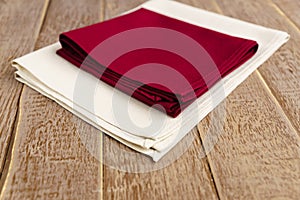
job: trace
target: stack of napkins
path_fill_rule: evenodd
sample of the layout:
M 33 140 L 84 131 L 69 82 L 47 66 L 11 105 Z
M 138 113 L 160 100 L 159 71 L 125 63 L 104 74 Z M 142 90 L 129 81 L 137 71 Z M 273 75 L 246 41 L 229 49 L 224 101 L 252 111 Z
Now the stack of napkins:
M 68 110 L 112 137 L 135 150 L 150 156 L 157 161 L 172 148 L 195 126 L 243 81 L 278 49 L 290 37 L 287 33 L 259 26 L 195 8 L 173 1 L 152 0 L 141 5 L 135 9 L 113 19 L 100 23 L 61 34 L 58 43 L 46 47 L 24 56 L 13 61 L 13 65 L 16 69 L 16 79 L 24 83 L 60 104 Z

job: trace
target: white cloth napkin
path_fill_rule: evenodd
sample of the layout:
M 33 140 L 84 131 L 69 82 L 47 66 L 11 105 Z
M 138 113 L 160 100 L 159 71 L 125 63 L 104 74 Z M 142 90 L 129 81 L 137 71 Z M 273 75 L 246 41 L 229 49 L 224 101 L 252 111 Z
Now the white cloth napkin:
M 249 60 L 240 67 L 228 75 L 212 87 L 212 88 L 186 109 L 176 118 L 172 118 L 159 111 L 150 108 L 146 105 L 134 99 L 106 84 L 89 74 L 76 67 L 56 54 L 56 50 L 60 49 L 60 44 L 56 43 L 14 60 L 12 65 L 17 69 L 16 74 L 16 79 L 25 84 L 58 103 L 65 108 L 79 117 L 112 137 L 135 150 L 150 156 L 157 161 L 167 153 L 172 148 L 195 126 L 256 69 L 265 61 L 283 44 L 288 40 L 289 36 L 287 33 L 267 28 L 217 14 L 172 1 L 151 0 L 141 5 L 135 9 L 143 8 L 202 27 L 235 36 L 257 41 L 259 45 L 257 53 Z

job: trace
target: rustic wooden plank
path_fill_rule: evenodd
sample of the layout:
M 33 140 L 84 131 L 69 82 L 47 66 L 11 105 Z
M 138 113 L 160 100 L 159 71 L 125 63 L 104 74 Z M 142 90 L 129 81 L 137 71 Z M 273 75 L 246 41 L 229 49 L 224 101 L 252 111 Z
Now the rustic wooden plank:
M 273 94 L 279 102 L 291 122 L 300 135 L 300 91 L 300 83 L 299 79 L 300 75 L 300 50 L 299 46 L 300 40 L 300 31 L 288 21 L 284 15 L 280 14 L 278 10 L 271 1 L 244 1 L 240 0 L 230 1 L 223 1 L 217 0 L 220 6 L 223 10 L 225 14 L 273 28 L 276 28 L 288 32 L 291 36 L 291 38 L 285 46 L 275 53 L 275 54 L 272 58 L 268 60 L 266 64 L 259 68 L 259 71 Z
M 296 25 L 298 30 L 300 30 L 300 11 L 299 13 L 300 7 L 300 1 L 294 0 L 272 0 L 276 5 L 279 9 L 278 11 L 289 18 L 286 20 L 290 20 L 290 22 L 295 24 Z
M 19 116 L 15 139 L 10 162 L 8 175 L 1 195 L 2 199 L 92 199 L 101 198 L 102 193 L 101 189 L 102 181 L 102 166 L 99 162 L 86 148 L 81 139 L 82 133 L 101 135 L 98 131 L 82 121 L 52 101 L 25 86 L 20 102 Z M 56 0 L 52 0 L 47 15 L 47 16 L 36 46 L 41 47 L 56 41 L 60 32 L 99 21 L 100 11 L 100 1 L 96 0 L 84 0 L 75 2 L 71 0 L 62 1 Z M 101 150 L 99 147 L 94 149 L 96 152 Z M 29 32 L 24 34 L 31 36 Z M 21 40 L 18 45 L 23 44 Z
M 5 160 L 12 133 L 18 106 L 18 102 L 22 87 L 22 84 L 17 83 L 14 79 L 13 70 L 10 65 L 10 62 L 13 58 L 18 57 L 30 51 L 34 48 L 34 44 L 39 32 L 45 11 L 47 7 L 47 1 L 29 2 L 14 0 L 10 1 L 0 1 L 0 66 L 1 67 L 0 72 L 0 127 L 0 178 L 2 173 Z
M 298 199 L 300 192 L 300 141 L 299 137 L 291 125 L 287 123 L 284 113 L 281 111 L 279 106 L 273 103 L 273 98 L 261 86 L 261 80 L 254 75 L 252 75 L 226 99 L 226 118 L 219 124 L 210 124 L 208 117 L 199 126 L 199 131 L 202 137 L 207 137 L 202 133 L 207 133 L 208 125 L 210 125 L 210 133 L 220 135 L 217 143 L 208 155 L 209 162 L 219 195 L 221 199 L 270 199 L 274 198 L 281 199 Z M 217 118 L 218 114 L 214 116 Z
M 176 146 L 167 157 L 157 163 L 158 166 L 167 159 L 172 159 L 172 155 L 182 151 L 186 148 L 189 143 L 191 138 L 195 138 L 186 152 L 178 159 L 166 166 L 162 165 L 155 171 L 148 172 L 148 167 L 152 166 L 154 170 L 156 165 L 152 163 L 151 159 L 142 159 L 142 155 L 135 154 L 135 156 L 141 158 L 136 160 L 139 164 L 134 163 L 135 159 L 131 159 L 131 163 L 124 163 L 123 159 L 129 153 L 133 154 L 135 153 L 109 137 L 104 136 L 103 162 L 107 165 L 103 167 L 104 179 L 104 199 L 180 199 L 218 199 L 218 195 L 215 189 L 215 187 L 207 161 L 206 157 L 201 158 L 202 147 L 199 133 L 194 129 L 181 143 Z M 120 0 L 112 0 L 107 2 L 105 18 L 109 18 L 134 7 L 144 1 L 138 1 L 129 0 L 125 2 Z M 186 0 L 181 2 L 183 2 L 210 10 L 214 10 L 217 8 L 212 4 L 204 0 L 190 1 Z M 140 167 L 139 173 L 131 173 L 137 166 Z M 109 154 L 109 160 L 115 160 L 115 163 L 108 163 L 106 154 Z M 129 167 L 124 169 L 119 166 L 121 162 Z M 121 168 L 123 171 L 118 170 Z
M 203 121 L 199 124 L 198 129 L 203 141 L 204 141 L 208 133 L 219 140 L 213 149 L 209 149 L 208 161 L 212 172 L 220 199 L 269 199 L 273 198 L 292 199 L 297 199 L 300 195 L 300 139 L 293 125 L 287 118 L 280 105 L 266 86 L 258 71 L 256 71 L 225 100 L 226 115 L 225 119 L 216 120 L 219 123 L 211 123 L 212 116 L 215 120 L 223 114 L 210 115 Z M 251 1 L 240 1 L 232 0 L 230 1 L 217 1 L 221 11 L 227 15 L 243 19 L 247 16 L 248 21 L 252 21 L 266 19 L 262 16 L 257 18 L 257 12 L 259 6 L 263 11 L 258 15 L 269 15 L 272 19 L 272 15 L 276 15 L 275 11 L 269 12 L 262 1 L 257 2 Z M 272 59 L 278 59 L 276 62 L 281 64 L 285 61 L 279 61 L 277 53 Z M 266 68 L 273 62 L 269 62 L 263 65 Z M 289 47 L 284 46 L 281 51 Z M 295 83 L 292 88 L 298 87 Z

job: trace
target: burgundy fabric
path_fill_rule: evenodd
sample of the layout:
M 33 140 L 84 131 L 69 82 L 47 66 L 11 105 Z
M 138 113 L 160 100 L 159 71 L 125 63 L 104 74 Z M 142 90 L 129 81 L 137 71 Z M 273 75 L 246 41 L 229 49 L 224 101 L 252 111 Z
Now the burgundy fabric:
M 169 116 L 176 117 L 183 110 L 215 84 L 218 80 L 234 70 L 253 56 L 258 48 L 257 42 L 224 34 L 197 26 L 178 20 L 144 9 L 140 9 L 131 13 L 103 22 L 60 34 L 61 49 L 56 53 L 78 67 L 90 73 L 108 84 L 149 105 L 160 109 L 164 109 Z M 193 42 L 200 47 L 198 51 Z

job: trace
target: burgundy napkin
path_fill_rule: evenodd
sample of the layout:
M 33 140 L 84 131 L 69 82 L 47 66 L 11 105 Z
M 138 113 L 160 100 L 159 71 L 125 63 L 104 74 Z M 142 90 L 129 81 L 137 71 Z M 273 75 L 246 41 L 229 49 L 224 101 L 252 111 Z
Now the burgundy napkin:
M 68 61 L 97 77 L 108 84 L 115 87 L 150 106 L 166 111 L 169 116 L 176 117 L 182 111 L 223 77 L 240 66 L 254 55 L 258 48 L 257 42 L 224 34 L 197 26 L 144 9 L 140 9 L 133 12 L 110 20 L 60 34 L 60 40 L 62 48 L 56 52 Z

